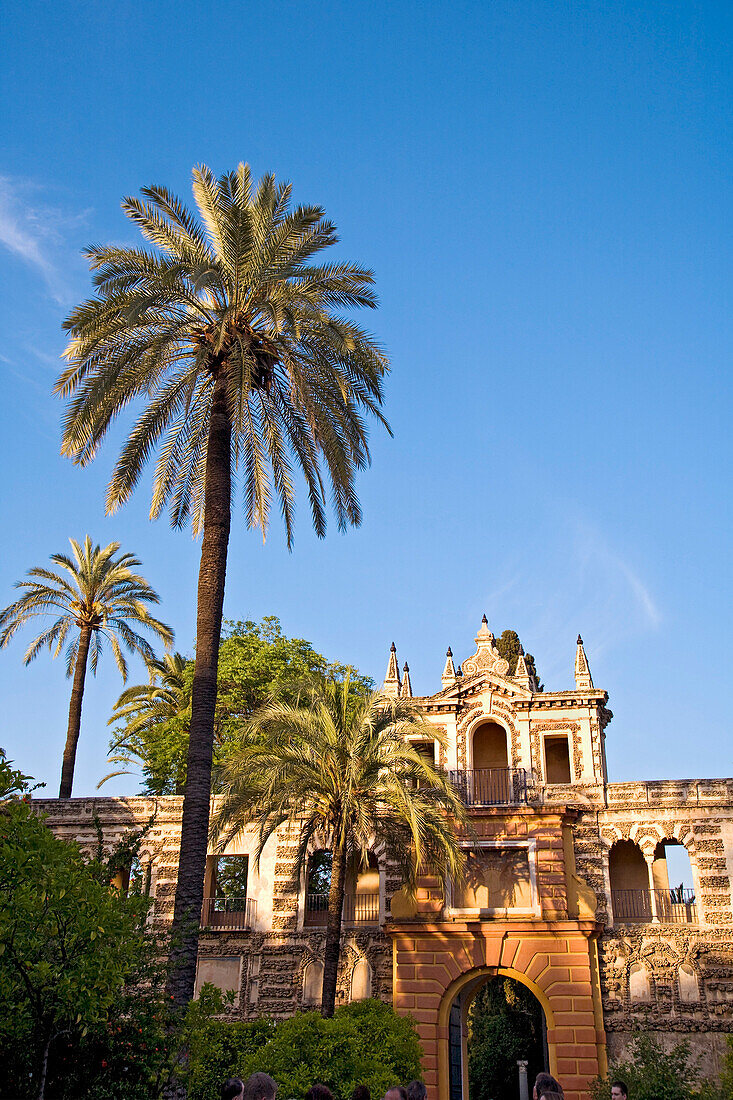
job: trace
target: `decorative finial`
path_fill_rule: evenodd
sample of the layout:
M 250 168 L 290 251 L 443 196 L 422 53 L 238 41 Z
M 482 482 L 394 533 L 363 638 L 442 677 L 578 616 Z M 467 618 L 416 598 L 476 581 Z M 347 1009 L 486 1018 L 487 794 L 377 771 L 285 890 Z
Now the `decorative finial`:
M 456 677 L 459 678 L 463 676 L 462 668 L 460 664 L 456 670 Z
M 594 686 L 586 654 L 584 648 L 582 638 L 578 635 L 575 664 L 575 681 L 577 690 L 592 690 Z
M 395 644 L 394 641 L 390 648 L 390 652 L 387 671 L 383 685 L 382 691 L 386 696 L 396 697 L 400 694 L 401 686 L 401 682 Z
M 405 661 L 403 668 L 403 674 L 400 692 L 400 696 L 404 698 L 412 698 L 412 691 L 408 663 Z
M 482 617 L 482 622 L 483 624 L 488 626 L 488 620 L 486 614 L 484 613 Z
M 446 660 L 442 677 L 442 684 L 444 688 L 455 683 L 456 675 L 453 660 L 452 651 L 449 645 L 446 655 Z

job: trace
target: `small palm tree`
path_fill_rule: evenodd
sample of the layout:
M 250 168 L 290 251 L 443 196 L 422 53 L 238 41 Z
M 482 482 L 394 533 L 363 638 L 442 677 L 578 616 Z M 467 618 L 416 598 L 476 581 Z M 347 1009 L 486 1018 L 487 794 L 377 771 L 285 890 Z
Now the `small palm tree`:
M 266 532 L 272 505 L 279 505 L 289 547 L 292 543 L 296 479 L 303 477 L 314 528 L 320 538 L 325 534 L 328 487 L 340 529 L 360 524 L 361 512 L 355 486 L 356 472 L 368 464 L 367 420 L 386 423 L 380 409 L 387 360 L 371 336 L 353 321 L 354 308 L 377 306 L 371 271 L 347 262 L 316 263 L 317 256 L 339 240 L 321 206 L 290 206 L 292 187 L 266 175 L 255 185 L 248 165 L 216 178 L 204 165 L 193 170 L 193 189 L 199 218 L 165 187 L 143 188 L 143 200 L 126 198 L 122 208 L 153 248 L 96 247 L 88 250 L 97 295 L 79 306 L 67 320 L 69 365 L 57 381 L 56 392 L 68 399 L 62 451 L 80 465 L 92 461 L 115 418 L 132 403 L 143 404 L 136 423 L 120 454 L 108 489 L 107 510 L 111 513 L 129 499 L 149 458 L 157 452 L 151 518 L 168 508 L 173 526 L 191 524 L 202 536 L 191 720 L 174 914 L 169 991 L 183 1007 L 193 996 L 208 831 L 218 663 L 234 478 L 240 481 L 247 524 Z
M 155 794 L 169 793 L 161 782 L 154 765 L 155 748 L 165 727 L 178 720 L 184 720 L 187 728 L 190 717 L 190 689 L 187 685 L 185 675 L 187 659 L 177 652 L 148 660 L 149 683 L 126 688 L 119 696 L 108 724 L 116 726 L 108 755 L 108 763 L 118 765 L 139 765 L 147 775 L 147 792 Z M 98 789 L 112 778 L 130 773 L 129 768 L 120 768 L 103 777 L 97 785 Z M 182 794 L 183 780 L 180 775 L 173 793 Z
M 407 890 L 414 890 L 419 873 L 430 868 L 460 878 L 463 862 L 457 829 L 465 820 L 465 808 L 445 776 L 408 743 L 407 735 L 416 734 L 441 741 L 441 733 L 425 722 L 412 700 L 387 698 L 377 693 L 355 699 L 347 679 L 342 683 L 329 682 L 304 705 L 295 706 L 274 702 L 262 708 L 247 725 L 239 752 L 223 765 L 221 802 L 212 819 L 212 836 L 222 848 L 243 827 L 253 824 L 257 828 L 256 865 L 269 838 L 285 823 L 294 823 L 300 833 L 296 865 L 301 876 L 305 871 L 309 851 L 316 844 L 332 853 L 324 961 L 322 1014 L 328 1018 L 334 1012 L 347 867 L 355 861 L 365 869 L 371 848 L 380 843 L 399 867 Z
M 94 545 L 87 534 L 83 546 L 70 538 L 72 556 L 54 553 L 50 560 L 65 573 L 37 567 L 27 571 L 32 580 L 18 582 L 15 587 L 25 591 L 21 598 L 0 612 L 0 648 L 5 647 L 18 630 L 37 616 L 56 615 L 52 624 L 32 641 L 25 654 L 24 663 L 29 664 L 46 646 L 56 658 L 66 645 L 66 675 L 73 678 L 67 736 L 64 752 L 59 797 L 71 797 L 76 754 L 81 722 L 82 703 L 88 662 L 94 675 L 105 640 L 109 644 L 124 681 L 127 677 L 127 664 L 122 647 L 146 659 L 154 657 L 152 648 L 146 639 L 134 630 L 132 624 L 150 631 L 169 646 L 173 640 L 173 631 L 149 613 L 146 605 L 159 603 L 159 597 L 143 577 L 133 571 L 141 562 L 129 553 L 116 556 L 121 544 L 113 542 L 103 549 Z

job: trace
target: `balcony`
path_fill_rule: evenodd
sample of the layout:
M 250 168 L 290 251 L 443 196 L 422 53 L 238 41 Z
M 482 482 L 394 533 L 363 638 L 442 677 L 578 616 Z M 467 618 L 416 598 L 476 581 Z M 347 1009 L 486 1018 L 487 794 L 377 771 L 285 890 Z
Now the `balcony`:
M 690 889 L 678 889 L 657 890 L 653 891 L 657 918 L 661 923 L 682 924 L 697 924 L 698 918 L 694 891 Z M 612 906 L 614 920 L 618 922 L 631 922 L 650 923 L 653 919 L 651 891 L 641 889 L 612 890 Z
M 204 899 L 202 908 L 201 923 L 202 928 L 212 929 L 224 931 L 249 931 L 254 927 L 257 917 L 257 900 L 252 898 L 210 897 Z
M 490 768 L 485 769 L 449 771 L 449 778 L 464 803 L 468 806 L 477 807 L 520 804 L 527 802 L 527 774 L 524 768 Z
M 345 896 L 342 914 L 342 923 L 346 925 L 377 925 L 379 921 L 380 906 L 379 899 L 379 891 L 374 891 Z M 307 894 L 304 923 L 308 927 L 325 927 L 327 922 L 328 894 Z

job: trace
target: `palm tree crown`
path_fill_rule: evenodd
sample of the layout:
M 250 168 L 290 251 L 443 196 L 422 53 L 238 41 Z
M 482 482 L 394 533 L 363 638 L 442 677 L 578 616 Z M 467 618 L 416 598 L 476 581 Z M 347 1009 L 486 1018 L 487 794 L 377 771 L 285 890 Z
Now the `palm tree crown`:
M 294 503 L 292 453 L 306 479 L 314 527 L 320 536 L 325 531 L 325 488 L 320 469 L 321 459 L 328 470 L 339 527 L 361 521 L 353 474 L 369 460 L 363 411 L 386 423 L 379 409 L 387 360 L 371 338 L 343 313 L 351 307 L 376 306 L 372 272 L 349 263 L 311 264 L 313 257 L 339 239 L 320 206 L 289 208 L 292 187 L 265 175 L 254 192 L 248 165 L 217 180 L 205 165 L 193 170 L 193 190 L 203 225 L 164 187 L 143 188 L 144 200 L 125 198 L 122 208 L 157 250 L 94 246 L 88 250 L 98 296 L 82 304 L 67 319 L 69 365 L 57 382 L 57 393 L 71 398 L 65 420 L 63 451 L 82 465 L 91 460 L 112 421 L 128 403 L 144 397 L 146 404 L 120 456 L 108 490 L 107 505 L 111 511 L 127 500 L 153 450 L 160 444 L 151 510 L 153 518 L 169 503 L 172 523 L 178 527 L 191 517 L 195 530 L 202 528 L 207 439 L 219 381 L 231 425 L 230 466 L 240 468 L 248 524 L 266 529 L 274 491 L 281 509 L 290 545 Z
M 165 725 L 179 719 L 186 720 L 190 706 L 190 690 L 186 682 L 185 672 L 188 662 L 182 654 L 176 652 L 146 661 L 150 678 L 148 683 L 128 687 L 119 695 L 108 724 L 116 727 L 111 741 L 108 762 L 115 765 L 140 765 L 147 774 L 146 791 L 155 794 L 167 793 L 149 772 L 151 758 L 162 739 L 158 736 Z M 121 768 L 104 776 L 98 784 L 98 788 L 111 779 L 130 772 L 127 768 Z
M 164 187 L 145 187 L 141 199 L 125 198 L 122 208 L 153 248 L 92 247 L 88 252 L 97 293 L 68 317 L 68 366 L 57 381 L 56 392 L 68 399 L 62 451 L 82 465 L 92 460 L 115 417 L 132 402 L 144 405 L 115 466 L 107 496 L 107 510 L 114 510 L 129 498 L 149 458 L 157 452 L 150 516 L 155 517 L 167 506 L 173 526 L 190 522 L 203 536 L 199 574 L 196 655 L 168 990 L 181 1007 L 193 996 L 207 839 L 218 663 L 234 475 L 239 476 L 247 522 L 265 535 L 273 502 L 280 505 L 288 546 L 292 544 L 296 475 L 304 478 L 315 533 L 325 535 L 328 486 L 339 527 L 360 523 L 361 513 L 355 487 L 356 471 L 368 464 L 367 420 L 373 417 L 386 426 L 380 407 L 387 360 L 371 336 L 353 322 L 353 308 L 376 306 L 372 272 L 348 262 L 316 263 L 318 254 L 337 242 L 336 229 L 317 205 L 290 206 L 291 188 L 266 175 L 254 186 L 247 165 L 216 178 L 204 165 L 193 170 L 193 189 L 198 218 Z
M 222 848 L 244 825 L 257 828 L 256 862 L 270 837 L 286 822 L 295 822 L 299 830 L 298 871 L 303 874 L 309 852 L 314 846 L 330 848 L 332 855 L 322 1011 L 329 1016 L 334 1008 L 345 875 L 350 861 L 366 867 L 370 851 L 378 843 L 398 867 L 407 889 L 414 889 L 418 874 L 428 869 L 460 876 L 463 861 L 455 827 L 466 819 L 463 805 L 445 776 L 411 745 L 406 737 L 417 734 L 440 741 L 442 734 L 424 721 L 412 700 L 388 698 L 378 693 L 355 700 L 347 679 L 343 684 L 328 683 L 304 705 L 296 706 L 274 702 L 261 709 L 247 725 L 239 752 L 223 765 L 221 802 L 212 820 L 212 833 Z
M 146 605 L 159 603 L 159 597 L 144 578 L 133 570 L 142 563 L 130 553 L 117 556 L 121 544 L 114 542 L 102 549 L 87 534 L 83 546 L 70 538 L 72 555 L 54 554 L 50 559 L 63 573 L 35 566 L 27 572 L 31 580 L 18 582 L 15 587 L 23 590 L 23 595 L 0 613 L 0 648 L 5 647 L 19 629 L 36 616 L 55 616 L 54 621 L 31 642 L 23 658 L 27 666 L 46 646 L 56 658 L 66 645 L 66 676 L 74 676 L 62 773 L 60 797 L 70 797 L 81 716 L 81 708 L 87 664 L 94 675 L 105 641 L 109 644 L 124 681 L 127 677 L 127 664 L 123 649 L 149 660 L 155 657 L 151 645 L 131 624 L 142 627 L 156 635 L 168 646 L 173 642 L 173 632 L 169 627 L 151 615 Z

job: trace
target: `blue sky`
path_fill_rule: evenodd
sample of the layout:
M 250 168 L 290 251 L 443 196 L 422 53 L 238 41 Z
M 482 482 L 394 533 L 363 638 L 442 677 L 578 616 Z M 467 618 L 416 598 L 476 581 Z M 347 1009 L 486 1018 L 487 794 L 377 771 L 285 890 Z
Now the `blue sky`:
M 185 652 L 193 648 L 198 547 L 189 535 L 148 521 L 149 479 L 122 513 L 105 518 L 102 498 L 121 429 L 92 467 L 81 471 L 59 456 L 61 405 L 50 393 L 64 343 L 60 322 L 91 285 L 80 249 L 90 242 L 136 242 L 118 202 L 144 184 L 164 183 L 190 200 L 190 166 L 202 160 L 219 173 L 243 160 L 294 182 L 296 200 L 321 202 L 340 229 L 339 253 L 375 269 L 382 306 L 368 321 L 392 358 L 386 405 L 395 438 L 373 431 L 373 467 L 359 479 L 365 520 L 360 530 L 316 540 L 302 507 L 292 555 L 275 524 L 265 545 L 234 518 L 225 612 L 234 619 L 278 614 L 287 631 L 381 679 L 393 638 L 419 692 L 438 690 L 446 646 L 465 658 L 484 610 L 494 630 L 516 627 L 550 690 L 571 687 L 575 636 L 583 633 L 596 684 L 610 693 L 609 768 L 611 779 L 731 775 L 729 715 L 731 589 L 732 99 L 733 8 L 719 3 L 666 2 L 320 3 L 47 3 L 11 0 L 5 8 L 6 39 L 0 88 L 0 278 L 4 540 L 0 566 L 0 605 L 11 602 L 13 582 L 85 533 L 137 553 Z M 61 664 L 43 655 L 27 670 L 17 643 L 0 654 L 5 748 L 25 770 L 57 787 L 70 689 Z M 106 767 L 107 717 L 121 686 L 109 657 L 87 689 L 74 793 L 90 793 Z M 134 791 L 134 779 L 107 790 Z

